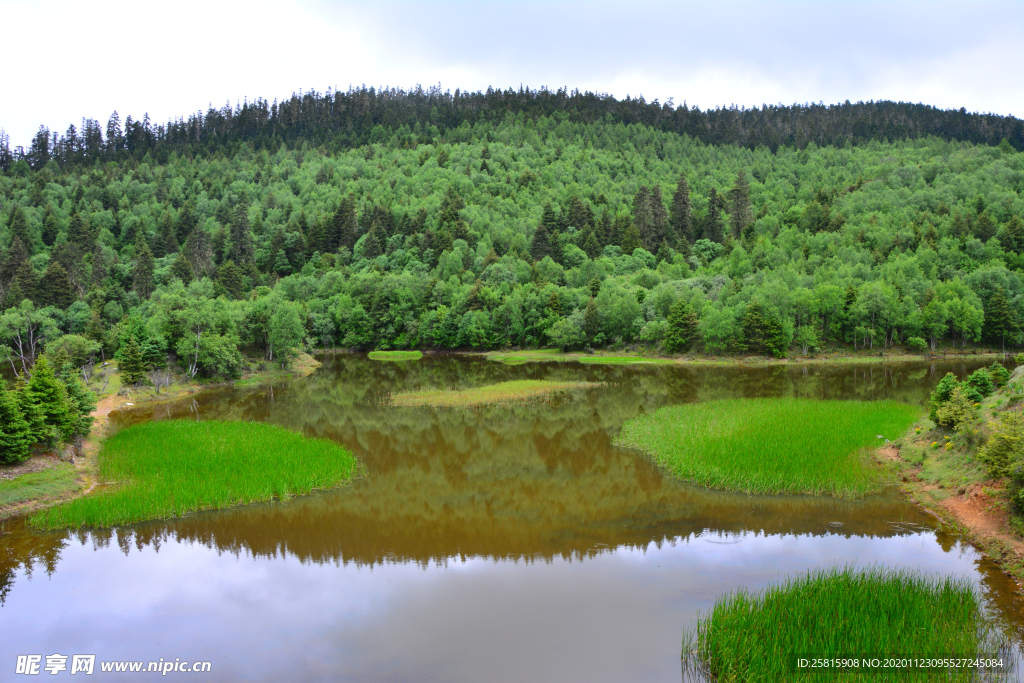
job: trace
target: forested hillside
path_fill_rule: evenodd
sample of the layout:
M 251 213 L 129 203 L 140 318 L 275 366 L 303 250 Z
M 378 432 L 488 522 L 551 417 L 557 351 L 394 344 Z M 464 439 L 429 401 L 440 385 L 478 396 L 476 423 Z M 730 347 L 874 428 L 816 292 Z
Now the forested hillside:
M 923 349 L 980 342 L 996 347 L 1020 344 L 1024 307 L 1019 269 L 1024 266 L 1024 156 L 1006 139 L 991 145 L 934 136 L 891 142 L 868 139 L 831 145 L 710 144 L 697 135 L 666 130 L 663 121 L 626 124 L 609 115 L 585 123 L 568 115 L 477 117 L 437 131 L 429 109 L 412 125 L 373 125 L 365 140 L 318 134 L 239 133 L 241 122 L 226 123 L 222 140 L 176 142 L 166 129 L 150 151 L 130 148 L 118 122 L 105 138 L 95 129 L 96 154 L 84 147 L 62 158 L 60 139 L 43 157 L 18 158 L 0 175 L 1 335 L 19 375 L 64 334 L 59 360 L 81 361 L 93 353 L 131 355 L 131 365 L 173 365 L 194 376 L 236 376 L 250 357 L 286 362 L 301 346 L 361 348 L 621 347 L 637 343 L 670 352 L 788 354 L 826 347 Z

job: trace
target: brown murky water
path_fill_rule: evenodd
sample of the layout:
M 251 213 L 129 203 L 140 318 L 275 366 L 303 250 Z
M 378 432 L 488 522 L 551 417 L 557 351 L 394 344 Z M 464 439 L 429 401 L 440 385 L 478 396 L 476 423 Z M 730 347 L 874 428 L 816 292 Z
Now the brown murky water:
M 115 415 L 115 424 L 174 417 L 268 421 L 340 442 L 358 454 L 365 472 L 352 486 L 289 501 L 199 514 L 169 523 L 149 523 L 118 530 L 57 534 L 30 534 L 15 520 L 0 539 L 0 643 L 0 680 L 7 680 L 18 654 L 97 654 L 97 660 L 210 660 L 217 681 L 679 681 L 680 636 L 718 595 L 741 586 L 756 589 L 784 575 L 838 563 L 885 564 L 967 576 L 979 584 L 991 609 L 1019 631 L 1024 610 L 1011 582 L 970 547 L 935 529 L 933 520 L 894 491 L 853 503 L 830 498 L 751 496 L 699 489 L 667 478 L 644 456 L 609 446 L 625 419 L 670 403 L 736 396 L 792 396 L 920 401 L 947 370 L 962 374 L 975 366 L 944 364 L 731 368 L 555 364 L 506 366 L 475 358 L 449 356 L 402 363 L 381 363 L 342 354 L 327 357 L 315 375 L 276 386 L 214 390 L 182 402 Z M 388 392 L 419 387 L 460 387 L 523 378 L 604 381 L 608 386 L 542 402 L 471 410 L 391 408 L 381 401 Z

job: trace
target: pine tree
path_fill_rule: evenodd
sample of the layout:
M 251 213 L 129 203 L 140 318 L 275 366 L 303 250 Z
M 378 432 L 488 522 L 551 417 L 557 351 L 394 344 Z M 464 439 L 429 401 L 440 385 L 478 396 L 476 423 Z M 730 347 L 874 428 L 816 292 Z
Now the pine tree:
M 381 230 L 378 223 L 374 223 L 364 239 L 363 244 L 363 257 L 369 260 L 375 259 L 383 253 L 380 236 Z
M 205 229 L 198 227 L 189 236 L 183 251 L 191 266 L 195 278 L 209 277 L 216 271 L 213 256 L 213 246 L 211 238 Z
M 148 244 L 141 237 L 136 240 L 135 251 L 135 257 L 133 267 L 133 289 L 143 299 L 147 299 L 154 289 L 154 260 Z
M 737 174 L 735 184 L 728 194 L 731 232 L 734 239 L 738 239 L 742 236 L 745 229 L 753 220 L 751 208 L 749 183 L 745 171 L 741 169 Z
M 587 234 L 582 249 L 592 261 L 600 256 L 602 249 L 592 229 L 587 231 Z
M 48 445 L 52 446 L 57 439 L 68 441 L 76 434 L 80 421 L 76 405 L 73 409 L 64 384 L 56 378 L 44 355 L 38 360 L 33 368 L 32 374 L 24 390 L 29 401 L 38 406 L 42 414 L 46 426 L 57 431 L 48 441 Z
M 59 227 L 56 216 L 51 205 L 48 204 L 43 220 L 42 239 L 43 243 L 47 246 L 53 246 L 59 233 Z
M 74 290 L 66 270 L 60 263 L 52 261 L 48 266 L 46 271 L 39 283 L 39 296 L 41 305 L 52 305 L 64 310 L 76 299 Z
M 998 340 L 1004 352 L 1007 337 L 1013 338 L 1019 329 L 1019 325 L 1007 300 L 1002 287 L 998 287 L 991 295 L 984 309 L 984 336 L 993 340 Z
M 540 222 L 537 227 L 532 238 L 530 248 L 530 254 L 533 259 L 538 262 L 551 254 L 551 241 L 548 230 L 544 222 Z
M 670 239 L 678 241 L 684 239 L 693 243 L 691 207 L 689 186 L 685 174 L 680 174 L 676 190 L 673 195 L 670 213 Z
M 593 221 L 592 213 L 589 207 L 582 202 L 575 194 L 570 198 L 568 210 L 568 221 L 569 225 L 574 227 L 578 230 L 583 231 L 588 228 L 592 227 Z
M 646 186 L 641 185 L 634 196 L 633 205 L 633 224 L 638 232 L 642 247 L 653 253 L 663 240 L 667 221 L 661 195 L 660 186 L 654 186 L 650 191 Z
M 668 326 L 665 339 L 665 348 L 672 353 L 679 353 L 687 351 L 696 339 L 699 319 L 688 301 L 680 298 L 670 309 L 667 319 Z
M 342 199 L 332 221 L 332 229 L 329 235 L 329 240 L 330 251 L 335 252 L 342 246 L 352 249 L 357 239 L 357 227 L 358 223 L 354 198 L 350 195 Z
M 4 303 L 4 308 L 19 305 L 24 298 L 36 302 L 38 293 L 38 276 L 29 261 L 27 249 L 21 239 L 15 239 L 11 244 L 7 258 L 4 264 L 4 278 L 10 283 Z
M 96 287 L 102 287 L 104 282 L 109 274 L 108 265 L 101 243 L 98 241 L 94 243 L 91 259 L 91 284 Z
M 10 227 L 10 231 L 12 242 L 16 239 L 21 240 L 30 256 L 35 253 L 35 240 L 33 239 L 25 212 L 22 207 L 17 206 L 14 210 Z
M 121 381 L 123 385 L 134 385 L 146 382 L 146 366 L 143 358 L 142 351 L 135 337 L 131 336 L 128 341 L 120 350 L 119 368 L 121 375 Z
M 588 301 L 584 314 L 584 321 L 583 328 L 588 342 L 592 343 L 600 332 L 600 320 L 599 311 L 593 296 Z
M 160 258 L 178 252 L 179 248 L 175 229 L 169 212 L 165 211 L 162 217 L 157 236 L 154 245 L 153 253 L 156 258 Z
M 228 257 L 245 270 L 254 263 L 254 251 L 250 226 L 247 215 L 247 207 L 241 204 L 236 208 L 231 225 L 231 249 Z
M 711 188 L 708 197 L 708 212 L 704 219 L 703 232 L 703 237 L 713 242 L 722 243 L 725 237 L 724 228 L 721 217 L 722 205 L 718 194 L 716 188 Z
M 4 381 L 0 379 L 0 464 L 9 465 L 24 461 L 28 456 L 32 446 L 36 440 L 32 432 L 31 426 L 25 418 L 19 406 L 16 393 L 6 389 Z
M 195 217 L 193 207 L 191 201 L 186 201 L 182 207 L 178 215 L 175 228 L 176 238 L 179 245 L 184 244 L 193 232 L 197 226 L 197 220 Z
M 76 212 L 71 218 L 68 228 L 68 242 L 74 244 L 82 245 L 91 244 L 94 240 L 92 232 L 80 213 Z
M 191 265 L 183 253 L 179 253 L 171 266 L 170 270 L 171 274 L 181 280 L 184 285 L 190 284 L 194 280 L 194 275 Z
M 58 379 L 64 384 L 72 408 L 78 411 L 78 425 L 76 433 L 84 436 L 88 435 L 94 420 L 91 414 L 96 407 L 96 399 L 94 394 L 86 389 L 71 362 L 65 362 L 62 366 Z
M 621 247 L 624 254 L 632 254 L 634 250 L 642 246 L 641 237 L 640 233 L 634 223 L 630 222 L 626 227 L 623 233 Z
M 218 270 L 217 281 L 227 290 L 231 297 L 237 300 L 244 298 L 246 288 L 245 277 L 241 269 L 230 259 Z
M 975 222 L 974 231 L 975 236 L 983 242 L 986 242 L 990 239 L 995 236 L 997 227 L 994 221 L 986 211 L 983 211 Z
M 786 350 L 786 341 L 781 322 L 776 314 L 765 309 L 758 301 L 755 300 L 749 304 L 743 319 L 743 340 L 740 345 L 740 349 L 764 353 L 768 353 L 779 358 L 784 357 Z

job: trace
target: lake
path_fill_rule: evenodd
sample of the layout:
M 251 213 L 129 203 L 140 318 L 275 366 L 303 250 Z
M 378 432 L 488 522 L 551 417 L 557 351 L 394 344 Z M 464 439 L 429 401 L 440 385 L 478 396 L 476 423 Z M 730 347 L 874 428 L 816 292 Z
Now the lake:
M 962 376 L 982 363 L 719 366 L 646 365 L 604 366 L 554 362 L 508 366 L 475 356 L 443 355 L 405 362 L 377 362 L 355 354 L 322 355 L 323 366 L 308 377 L 265 386 L 215 388 L 186 398 L 112 414 L 113 429 L 141 421 L 174 418 L 266 421 L 342 443 L 359 457 L 362 472 L 353 485 L 300 498 L 109 530 L 35 534 L 13 519 L 0 537 L 0 637 L 4 643 L 0 679 L 8 680 L 16 654 L 94 654 L 98 661 L 210 660 L 213 681 L 679 681 L 681 636 L 720 594 L 742 587 L 756 590 L 787 575 L 836 564 L 883 564 L 968 577 L 980 586 L 989 609 L 1021 634 L 1024 608 L 1011 580 L 895 489 L 857 501 L 805 496 L 755 496 L 707 490 L 669 478 L 642 453 L 613 448 L 610 442 L 627 419 L 672 403 L 734 397 L 788 396 L 855 400 L 896 399 L 920 404 L 947 370 Z M 389 393 L 409 389 L 470 387 L 515 379 L 603 382 L 604 386 L 537 401 L 472 409 L 398 408 L 387 404 Z

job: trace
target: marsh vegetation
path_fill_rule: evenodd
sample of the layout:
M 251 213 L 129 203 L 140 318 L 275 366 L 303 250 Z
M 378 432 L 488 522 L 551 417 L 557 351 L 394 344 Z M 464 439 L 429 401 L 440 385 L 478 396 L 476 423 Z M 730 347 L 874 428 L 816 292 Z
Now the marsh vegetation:
M 871 464 L 863 449 L 881 444 L 878 437 L 893 439 L 900 437 L 921 413 L 920 407 L 893 401 L 825 401 L 786 398 L 734 399 L 666 406 L 653 413 L 638 415 L 625 424 L 615 444 L 647 451 L 673 474 L 704 486 L 758 493 L 812 493 L 855 497 L 880 488 L 884 481 L 879 470 Z
M 326 439 L 312 439 L 274 425 L 249 422 L 170 420 L 137 425 L 119 432 L 106 440 L 98 473 L 108 489 L 34 514 L 29 523 L 43 528 L 120 525 L 150 519 L 175 517 L 199 510 L 286 498 L 342 484 L 353 476 L 357 462 L 348 450 Z

